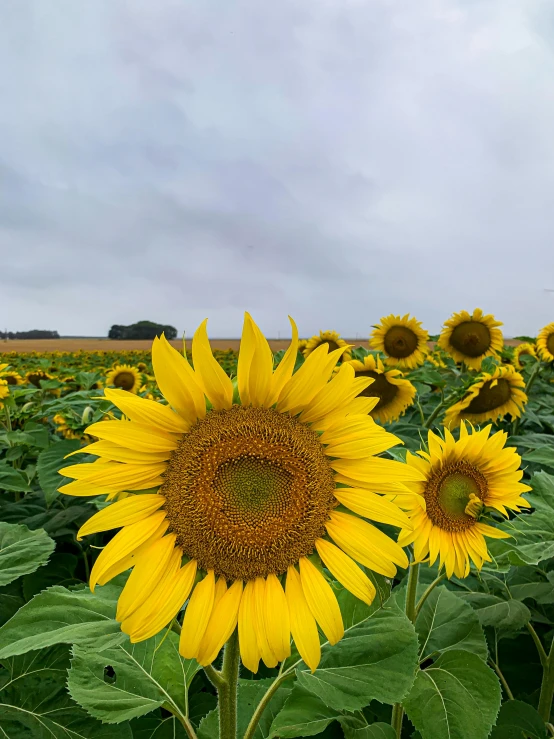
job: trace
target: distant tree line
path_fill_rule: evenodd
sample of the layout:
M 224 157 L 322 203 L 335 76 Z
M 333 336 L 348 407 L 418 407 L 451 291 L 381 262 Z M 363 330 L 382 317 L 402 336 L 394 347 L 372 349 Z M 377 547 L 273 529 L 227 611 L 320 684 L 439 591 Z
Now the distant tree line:
M 167 339 L 175 339 L 177 335 L 177 329 L 169 325 L 164 325 L 149 321 L 140 321 L 129 326 L 117 325 L 112 325 L 108 334 L 108 338 L 113 339 L 144 339 L 151 340 L 164 333 Z
M 0 339 L 59 339 L 60 337 L 58 331 L 42 330 L 31 330 L 29 331 L 23 331 L 13 332 L 11 331 L 5 332 L 0 331 Z

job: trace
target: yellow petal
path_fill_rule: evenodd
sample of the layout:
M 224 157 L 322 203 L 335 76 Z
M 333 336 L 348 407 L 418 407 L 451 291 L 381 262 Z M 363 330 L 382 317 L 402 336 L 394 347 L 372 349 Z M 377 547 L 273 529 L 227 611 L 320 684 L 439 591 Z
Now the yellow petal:
M 303 592 L 299 575 L 294 567 L 290 566 L 287 571 L 286 588 L 286 598 L 289 611 L 292 636 L 301 657 L 313 673 L 319 664 L 321 656 L 321 651 L 318 631 L 316 622 L 310 610 Z
M 291 343 L 273 374 L 271 380 L 271 387 L 269 397 L 267 398 L 266 405 L 271 406 L 276 402 L 285 384 L 289 381 L 292 376 L 297 359 L 298 349 L 298 329 L 293 319 L 289 315 L 292 331 L 292 338 Z
M 407 464 L 379 457 L 372 457 L 366 460 L 338 459 L 331 461 L 331 465 L 339 474 L 358 481 L 358 485 L 352 487 L 371 485 L 376 491 L 394 492 L 398 487 L 402 487 L 402 483 L 424 481 L 426 477 L 414 467 Z
M 254 598 L 254 580 L 251 580 L 246 583 L 239 607 L 238 624 L 240 655 L 243 665 L 253 673 L 257 673 L 259 664 L 260 652 L 256 635 L 256 612 Z
M 119 597 L 117 607 L 116 620 L 121 622 L 142 604 L 163 576 L 169 564 L 172 553 L 174 549 L 176 538 L 176 534 L 170 534 L 155 542 L 137 557 L 136 563 Z
M 122 464 L 114 462 L 97 462 L 89 464 L 73 465 L 61 469 L 59 473 L 68 477 L 73 477 L 84 482 L 88 485 L 97 484 L 98 494 L 105 490 L 113 491 L 124 490 L 139 490 L 160 485 L 163 481 L 162 475 L 167 467 L 167 463 L 146 464 L 142 465 Z
M 410 518 L 394 503 L 383 499 L 383 497 L 363 489 L 341 488 L 336 488 L 335 493 L 336 499 L 349 509 L 360 515 L 375 521 L 396 526 L 407 529 L 411 528 Z
M 148 464 L 164 462 L 170 459 L 171 451 L 153 452 L 144 452 L 126 448 L 109 441 L 98 441 L 69 454 L 65 458 L 78 454 L 84 453 L 100 457 L 101 459 L 114 461 L 122 463 L 141 464 Z
M 357 396 L 370 382 L 370 378 L 362 378 L 355 380 L 355 373 L 353 367 L 349 365 L 343 365 L 336 374 L 303 410 L 300 416 L 300 420 L 305 423 L 317 422 L 318 419 L 325 417 L 343 407 Z
M 157 383 L 163 395 L 168 402 L 189 425 L 205 417 L 206 407 L 204 395 L 199 378 L 185 357 L 172 347 L 163 335 L 162 337 L 154 339 L 152 350 L 152 362 Z
M 179 652 L 186 660 L 196 658 L 200 644 L 206 630 L 213 607 L 215 591 L 215 579 L 213 570 L 209 570 L 204 579 L 196 585 L 186 609 L 180 637 Z
M 344 636 L 344 627 L 338 603 L 330 585 L 316 567 L 305 557 L 301 557 L 299 561 L 302 589 L 311 612 L 327 638 L 331 645 L 335 644 Z
M 254 581 L 254 588 L 253 595 L 256 619 L 256 634 L 261 657 L 267 667 L 275 667 L 277 663 L 277 659 L 270 646 L 267 636 L 267 630 L 265 617 L 266 613 L 265 579 L 261 577 L 257 577 Z
M 134 551 L 145 542 L 163 525 L 167 527 L 169 523 L 165 517 L 165 511 L 156 511 L 147 518 L 125 527 L 117 533 L 101 552 L 95 562 L 90 575 L 90 588 L 93 593 L 95 586 L 106 570 Z
M 485 536 L 492 538 L 502 539 L 507 538 L 511 538 L 510 534 L 505 532 L 500 529 L 493 527 L 483 523 L 479 522 L 475 527 L 479 532 Z
M 199 649 L 198 662 L 204 666 L 212 663 L 223 646 L 232 635 L 237 625 L 239 609 L 243 592 L 242 581 L 236 580 L 224 594 L 214 608 Z
M 267 398 L 270 388 L 273 369 L 273 355 L 267 341 L 249 314 L 245 313 L 244 324 L 240 346 L 237 370 L 238 387 L 242 405 L 251 405 L 255 407 L 263 406 Z
M 143 452 L 158 452 L 171 451 L 177 448 L 178 444 L 177 436 L 161 431 L 154 427 L 148 426 L 131 421 L 115 420 L 97 422 L 87 428 L 87 433 L 101 439 L 111 441 L 121 446 Z
M 183 567 L 172 573 L 170 577 L 163 579 L 158 586 L 152 593 L 149 599 L 129 618 L 129 622 L 123 622 L 121 626 L 122 630 L 130 635 L 130 641 L 134 643 L 148 639 L 161 631 L 176 616 L 186 600 L 194 584 L 197 567 L 196 560 L 191 560 Z M 135 629 L 129 630 L 131 620 L 137 618 Z M 141 614 L 142 607 L 144 610 Z
M 376 594 L 376 590 L 373 584 L 367 576 L 353 560 L 340 549 L 331 543 L 323 539 L 318 539 L 315 543 L 317 551 L 327 568 L 340 583 L 355 596 L 369 605 L 370 605 Z
M 209 342 L 206 329 L 207 319 L 199 327 L 194 335 L 192 345 L 192 353 L 195 372 L 205 394 L 210 401 L 214 409 L 218 410 L 230 408 L 232 404 L 233 392 L 232 382 L 221 366 L 213 356 Z
M 143 425 L 152 426 L 166 432 L 173 433 L 183 433 L 189 430 L 190 424 L 183 418 L 173 411 L 170 407 L 158 402 L 140 397 L 123 390 L 105 388 L 104 393 L 106 398 L 119 408 L 127 418 Z
M 291 654 L 290 637 L 290 621 L 288 607 L 284 591 L 279 580 L 275 574 L 271 573 L 266 577 L 265 594 L 265 620 L 267 637 L 270 649 L 275 655 L 276 659 L 280 662 L 287 658 Z
M 112 504 L 101 510 L 89 519 L 79 530 L 77 534 L 77 540 L 81 541 L 84 536 L 132 524 L 144 519 L 163 505 L 165 501 L 164 497 L 158 494 L 145 494 L 141 495 L 134 495 Z

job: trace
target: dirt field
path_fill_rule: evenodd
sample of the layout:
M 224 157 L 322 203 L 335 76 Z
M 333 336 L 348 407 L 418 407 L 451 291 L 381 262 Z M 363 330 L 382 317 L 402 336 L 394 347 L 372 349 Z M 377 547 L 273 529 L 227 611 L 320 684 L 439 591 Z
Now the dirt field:
M 87 338 L 77 339 L 48 339 L 0 341 L 0 353 L 14 351 L 20 353 L 34 352 L 63 351 L 73 352 L 78 350 L 91 351 L 104 350 L 102 351 L 151 350 L 152 341 L 116 340 Z M 212 348 L 222 350 L 229 349 L 238 350 L 240 345 L 240 339 L 210 339 Z M 289 340 L 268 339 L 273 352 L 288 348 Z M 361 345 L 367 347 L 367 343 L 359 339 L 344 339 L 355 346 Z M 506 345 L 515 346 L 521 342 L 511 339 L 505 339 Z M 181 349 L 183 343 L 179 340 L 171 342 L 176 348 Z M 190 338 L 186 343 L 190 349 Z

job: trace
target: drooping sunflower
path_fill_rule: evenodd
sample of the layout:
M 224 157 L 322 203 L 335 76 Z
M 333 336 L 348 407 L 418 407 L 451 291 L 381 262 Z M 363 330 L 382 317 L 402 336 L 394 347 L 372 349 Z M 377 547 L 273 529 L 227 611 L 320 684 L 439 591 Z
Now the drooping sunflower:
M 479 371 L 483 358 L 498 354 L 503 348 L 503 336 L 498 326 L 504 325 L 497 321 L 492 314 L 484 314 L 482 310 L 478 308 L 471 314 L 465 311 L 453 314 L 445 323 L 438 342 L 438 346 L 451 355 L 456 362 L 464 362 L 468 367 Z
M 382 423 L 387 423 L 398 419 L 413 402 L 416 394 L 416 389 L 412 383 L 403 377 L 401 371 L 393 369 L 387 371 L 379 358 L 369 354 L 364 357 L 364 361 L 352 360 L 345 363 L 353 368 L 356 378 L 363 377 L 369 377 L 374 381 L 360 392 L 360 397 L 376 398 L 376 403 L 369 413 L 376 420 Z
M 398 541 L 403 547 L 413 542 L 415 561 L 425 561 L 428 557 L 430 566 L 439 558 L 440 568 L 445 567 L 447 576 L 466 577 L 470 571 L 470 559 L 479 570 L 484 562 L 491 561 L 484 538 L 508 538 L 507 534 L 484 521 L 489 511 L 496 511 L 508 517 L 508 510 L 517 512 L 531 506 L 522 496 L 530 487 L 520 482 L 524 472 L 520 469 L 521 459 L 514 447 L 504 448 L 509 435 L 501 430 L 490 436 L 491 426 L 478 431 L 462 422 L 459 441 L 455 441 L 447 428 L 444 440 L 429 430 L 427 451 L 420 451 L 417 456 L 408 452 L 406 461 L 408 465 L 424 474 L 426 480 L 409 485 L 420 499 L 408 510 L 413 529 L 401 531 Z
M 495 421 L 509 414 L 514 418 L 520 417 L 524 406 L 527 402 L 527 396 L 524 391 L 525 381 L 522 375 L 511 365 L 498 366 L 493 373 L 483 373 L 478 381 L 474 383 L 464 397 L 446 411 L 444 422 L 445 426 L 450 427 L 458 426 L 462 420 L 467 420 L 474 424 L 489 421 Z
M 39 369 L 35 369 L 26 373 L 25 379 L 28 383 L 33 385 L 38 388 L 42 387 L 39 382 L 54 379 L 51 374 Z
M 0 380 L 4 381 L 9 385 L 23 385 L 24 381 L 20 374 L 14 370 L 9 370 L 1 371 L 1 365 L 0 368 Z M 5 364 L 4 367 L 6 367 L 9 365 Z
M 520 359 L 521 356 L 529 356 L 537 358 L 537 352 L 534 344 L 528 343 L 521 343 L 514 348 L 513 356 L 513 360 L 514 366 L 522 370 L 524 366 Z
M 131 365 L 125 364 L 121 365 L 116 365 L 108 374 L 106 378 L 106 385 L 112 386 L 125 391 L 136 394 L 142 384 L 141 374 L 137 368 Z
M 328 346 L 328 351 L 334 351 L 339 348 L 344 348 L 344 350 L 340 357 L 340 361 L 348 361 L 351 357 L 351 353 L 348 348 L 349 346 L 340 336 L 337 332 L 331 331 L 320 331 L 319 335 L 314 335 L 311 339 L 307 340 L 304 346 L 303 351 L 304 356 L 307 357 L 321 345 L 324 344 Z
M 289 655 L 291 634 L 306 664 L 314 671 L 321 657 L 317 625 L 333 645 L 343 636 L 343 621 L 334 591 L 312 558 L 318 558 L 334 577 L 360 599 L 370 604 L 376 590 L 358 563 L 391 578 L 408 561 L 402 548 L 364 518 L 409 528 L 409 521 L 399 506 L 377 493 L 410 495 L 404 482 L 422 479 L 420 471 L 377 455 L 399 442 L 367 416 L 374 399 L 357 397 L 370 381 L 365 377 L 355 379 L 353 367 L 344 366 L 330 379 L 343 348 L 329 352 L 326 344 L 315 349 L 296 373 L 297 329 L 292 321 L 294 339 L 274 372 L 273 355 L 265 338 L 247 313 L 242 336 L 237 378 L 234 384 L 213 357 L 204 322 L 192 337 L 193 366 L 162 337 L 154 339 L 152 357 L 157 383 L 169 406 L 108 388 L 104 395 L 121 409 L 128 420 L 101 421 L 86 429 L 100 440 L 85 451 L 100 458 L 95 462 L 65 467 L 60 473 L 75 480 L 60 489 L 64 493 L 80 496 L 106 494 L 111 501 L 122 491 L 134 493 L 96 513 L 79 531 L 79 537 L 116 528 L 122 528 L 97 557 L 90 576 L 90 589 L 133 567 L 119 600 L 116 618 L 133 643 L 149 638 L 170 624 L 188 598 L 180 639 L 180 653 L 205 665 L 211 663 L 237 626 L 243 665 L 256 673 L 260 658 L 270 667 Z
M 554 323 L 550 323 L 541 329 L 537 338 L 536 345 L 540 356 L 543 361 L 554 362 Z
M 386 354 L 386 365 L 407 369 L 412 369 L 424 363 L 427 352 L 428 332 L 421 327 L 421 323 L 414 317 L 410 318 L 409 313 L 402 317 L 391 315 L 382 318 L 380 323 L 375 327 L 370 337 L 369 344 L 371 348 Z

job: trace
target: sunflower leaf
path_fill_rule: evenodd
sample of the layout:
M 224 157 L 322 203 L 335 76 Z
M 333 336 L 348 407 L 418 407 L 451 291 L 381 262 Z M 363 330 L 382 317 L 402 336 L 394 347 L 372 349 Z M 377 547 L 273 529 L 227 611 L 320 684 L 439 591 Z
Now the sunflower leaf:
M 419 671 L 411 691 L 403 703 L 409 719 L 424 739 L 468 739 L 486 739 L 494 723 L 500 706 L 501 696 L 500 684 L 495 674 L 478 656 L 466 651 L 448 651 L 441 655 L 435 663 L 426 669 Z
M 280 739 L 293 739 L 300 737 L 315 736 L 325 730 L 327 726 L 340 716 L 340 711 L 328 707 L 321 699 L 299 684 L 295 684 L 282 709 L 273 720 L 269 735 L 269 739 L 276 737 Z M 212 739 L 212 737 L 204 736 L 199 734 L 199 739 Z
M 32 573 L 47 562 L 55 547 L 55 542 L 41 529 L 31 531 L 24 525 L 12 524 L 0 522 L 0 586 L 6 585 L 19 577 Z
M 46 503 L 50 504 L 58 494 L 58 488 L 63 484 L 67 483 L 67 478 L 62 477 L 59 473 L 59 470 L 76 462 L 75 458 L 64 459 L 65 456 L 80 448 L 81 445 L 79 440 L 62 440 L 41 451 L 37 460 L 37 470 L 39 482 L 45 497 Z
M 350 711 L 360 710 L 373 699 L 390 704 L 401 701 L 412 685 L 417 664 L 418 643 L 414 627 L 391 598 L 384 607 L 348 630 L 342 640 L 332 648 L 328 643 L 322 649 L 322 659 L 316 673 L 312 674 L 302 669 L 297 671 L 298 684 L 320 698 L 330 709 Z
M 492 732 L 490 739 L 522 739 L 524 736 L 528 739 L 543 739 L 547 736 L 545 724 L 536 710 L 530 705 L 521 701 L 515 700 L 509 700 L 502 705 L 496 724 Z
M 505 600 L 497 596 L 485 593 L 465 593 L 460 595 L 475 611 L 482 626 L 491 626 L 503 632 L 517 631 L 530 621 L 531 614 L 528 608 L 520 601 L 512 599 Z

